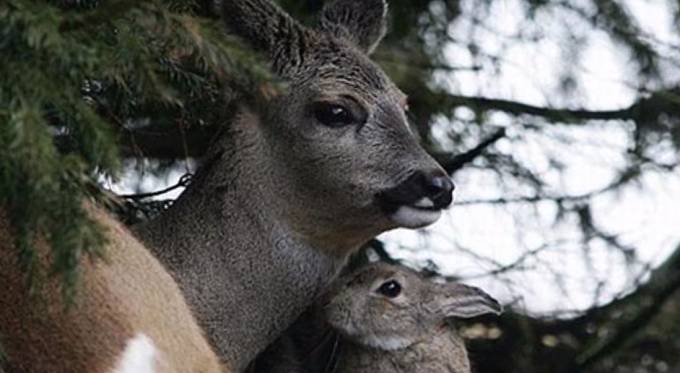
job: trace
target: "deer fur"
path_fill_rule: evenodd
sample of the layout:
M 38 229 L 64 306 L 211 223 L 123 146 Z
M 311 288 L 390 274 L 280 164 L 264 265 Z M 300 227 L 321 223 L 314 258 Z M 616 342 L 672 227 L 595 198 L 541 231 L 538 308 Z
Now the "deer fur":
M 452 184 L 440 166 L 420 147 L 410 131 L 405 116 L 406 97 L 367 56 L 384 36 L 386 8 L 384 0 L 336 0 L 325 6 L 318 29 L 304 27 L 268 0 L 223 0 L 223 14 L 228 28 L 270 59 L 273 70 L 287 82 L 287 88 L 260 110 L 244 107 L 209 152 L 207 160 L 190 185 L 169 210 L 137 231 L 148 247 L 172 273 L 219 355 L 237 371 L 242 371 L 250 361 L 292 323 L 300 313 L 325 291 L 351 253 L 380 233 L 399 226 L 418 227 L 432 223 L 451 202 Z M 339 105 L 353 119 L 344 124 L 325 120 Z
M 26 274 L 18 267 L 18 254 L 5 216 L 0 209 L 0 283 L 2 287 L 0 298 L 0 340 L 7 359 L 6 373 L 66 373 L 77 372 L 100 373 L 219 373 L 223 371 L 218 359 L 203 335 L 174 281 L 156 259 L 132 236 L 128 230 L 108 215 L 94 208 L 89 208 L 94 218 L 106 231 L 109 238 L 105 260 L 84 260 L 80 263 L 81 279 L 74 305 L 67 307 L 61 291 L 61 277 L 48 277 L 49 266 L 48 248 L 44 240 L 37 240 L 36 249 L 42 254 L 36 265 L 39 274 L 45 278 L 37 295 L 28 296 Z
M 44 313 L 37 308 L 22 286 L 23 276 L 15 264 L 16 251 L 4 220 L 0 240 L 0 279 L 8 288 L 1 298 L 0 325 L 13 372 L 116 372 L 124 367 L 146 370 L 147 362 L 120 362 L 121 356 L 161 356 L 159 371 L 188 373 L 217 371 L 219 364 L 201 335 L 201 328 L 228 371 L 239 372 L 328 287 L 350 254 L 379 233 L 397 227 L 420 227 L 433 223 L 451 202 L 452 183 L 437 163 L 418 145 L 405 120 L 406 97 L 368 57 L 384 34 L 386 9 L 384 0 L 335 0 L 326 6 L 317 29 L 304 27 L 268 0 L 223 0 L 223 15 L 229 29 L 268 57 L 274 70 L 288 85 L 262 109 L 244 107 L 209 152 L 193 182 L 168 211 L 135 231 L 145 246 L 111 218 L 93 208 L 93 213 L 108 230 L 108 262 L 82 262 L 82 299 L 69 313 L 62 310 L 55 279 L 47 285 Z

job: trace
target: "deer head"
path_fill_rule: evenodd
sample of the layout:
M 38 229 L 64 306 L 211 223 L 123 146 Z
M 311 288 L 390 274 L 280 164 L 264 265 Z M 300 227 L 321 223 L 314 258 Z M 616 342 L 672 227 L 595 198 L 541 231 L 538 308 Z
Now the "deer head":
M 418 144 L 406 120 L 407 98 L 368 56 L 377 46 L 385 33 L 387 6 L 384 0 L 338 0 L 330 2 L 323 10 L 317 28 L 302 26 L 271 2 L 259 0 L 224 1 L 223 7 L 224 18 L 231 30 L 269 57 L 274 71 L 287 82 L 287 88 L 267 105 L 266 113 L 259 113 L 258 131 L 266 144 L 268 181 L 261 188 L 275 188 L 288 202 L 284 210 L 300 231 L 316 238 L 322 238 L 333 232 L 350 233 L 365 240 L 385 230 L 397 227 L 420 227 L 433 223 L 451 202 L 453 185 L 446 173 Z

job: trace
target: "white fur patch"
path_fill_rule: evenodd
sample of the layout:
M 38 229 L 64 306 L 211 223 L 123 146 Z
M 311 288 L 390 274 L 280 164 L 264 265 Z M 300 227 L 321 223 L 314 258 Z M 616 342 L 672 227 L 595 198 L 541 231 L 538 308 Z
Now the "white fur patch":
M 157 351 L 153 343 L 153 341 L 144 334 L 140 333 L 133 338 L 129 340 L 119 362 L 113 372 L 114 373 L 155 373 L 155 364 L 157 356 Z
M 373 335 L 368 335 L 361 338 L 360 343 L 380 350 L 389 351 L 401 349 L 405 348 L 414 343 L 411 339 L 402 337 L 380 337 Z
M 432 210 L 420 209 L 415 207 L 405 206 L 400 206 L 396 212 L 389 216 L 392 221 L 402 227 L 409 228 L 417 228 L 429 225 L 437 221 L 441 215 L 441 210 Z
M 429 208 L 434 207 L 434 202 L 429 198 L 421 198 L 421 199 L 417 201 L 412 205 L 415 207 L 425 208 Z

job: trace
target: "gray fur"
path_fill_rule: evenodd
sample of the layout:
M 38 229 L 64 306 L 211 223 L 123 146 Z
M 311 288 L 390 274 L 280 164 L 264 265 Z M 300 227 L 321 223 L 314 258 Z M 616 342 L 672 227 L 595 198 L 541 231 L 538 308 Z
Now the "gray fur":
M 303 27 L 270 2 L 263 0 L 224 0 L 223 13 L 229 28 L 270 57 L 275 70 L 290 82 L 287 90 L 272 100 L 267 108 L 258 112 L 245 108 L 209 153 L 208 159 L 188 189 L 165 214 L 139 229 L 139 235 L 174 276 L 215 348 L 230 367 L 239 371 L 282 332 L 326 288 L 350 255 L 364 243 L 378 234 L 396 226 L 374 202 L 377 194 L 400 183 L 416 170 L 441 170 L 434 160 L 421 149 L 408 129 L 403 108 L 405 97 L 379 68 L 350 40 Z M 366 123 L 338 128 L 321 125 L 310 112 L 310 106 L 319 101 L 340 102 L 366 114 Z M 342 0 L 341 4 L 363 4 L 362 0 Z
M 394 373 L 470 373 L 470 366 L 464 342 L 450 318 L 467 318 L 489 313 L 499 314 L 502 308 L 499 303 L 480 289 L 456 283 L 441 284 L 430 281 L 408 268 L 380 263 L 373 263 L 337 281 L 332 290 L 300 319 L 274 344 L 259 358 L 251 373 Z M 396 281 L 402 286 L 401 294 L 391 299 L 377 290 L 388 281 Z M 335 330 L 335 337 L 330 336 L 328 328 Z
M 354 44 L 367 54 L 371 54 L 378 45 L 386 33 L 387 25 L 386 19 L 388 6 L 385 0 L 365 0 L 361 2 L 353 0 L 335 0 L 332 4 L 326 7 L 323 12 L 320 22 L 321 29 L 340 38 L 345 38 Z
M 449 329 L 441 329 L 438 333 L 434 333 L 428 338 L 403 349 L 392 351 L 371 349 L 359 344 L 351 343 L 346 343 L 339 358 L 338 367 L 334 373 L 471 373 L 470 364 L 464 343 L 454 328 L 450 327 Z
M 405 268 L 383 264 L 373 264 L 344 280 L 332 294 L 332 298 L 325 308 L 326 320 L 346 338 L 338 360 L 337 373 L 385 373 L 389 372 L 404 373 L 470 373 L 470 366 L 464 343 L 454 327 L 446 324 L 446 319 L 452 317 L 472 317 L 488 313 L 500 313 L 502 308 L 498 302 L 479 289 L 457 283 L 441 284 L 428 281 L 416 273 Z M 396 281 L 403 288 L 397 297 L 391 298 L 381 294 L 378 289 L 388 281 Z

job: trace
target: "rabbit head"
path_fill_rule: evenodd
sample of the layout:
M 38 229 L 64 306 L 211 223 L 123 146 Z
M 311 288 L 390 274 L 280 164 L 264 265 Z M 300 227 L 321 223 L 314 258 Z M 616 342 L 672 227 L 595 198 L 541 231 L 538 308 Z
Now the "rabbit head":
M 467 318 L 489 313 L 500 314 L 502 307 L 495 299 L 480 289 L 474 287 L 456 283 L 437 283 L 426 279 L 414 271 L 407 268 L 379 263 L 374 263 L 340 280 L 329 294 L 329 298 L 325 307 L 325 316 L 330 325 L 348 338 L 356 343 L 383 350 L 392 350 L 406 347 L 430 335 L 450 317 Z

